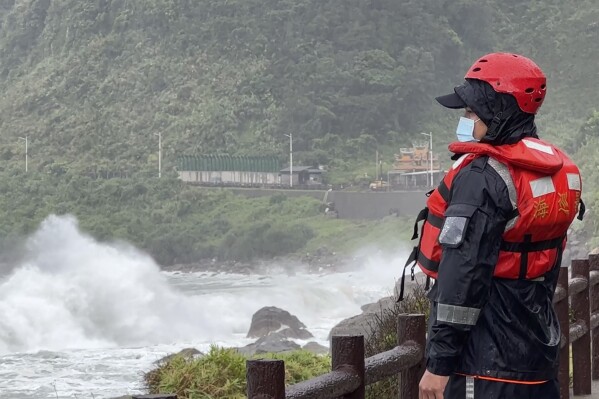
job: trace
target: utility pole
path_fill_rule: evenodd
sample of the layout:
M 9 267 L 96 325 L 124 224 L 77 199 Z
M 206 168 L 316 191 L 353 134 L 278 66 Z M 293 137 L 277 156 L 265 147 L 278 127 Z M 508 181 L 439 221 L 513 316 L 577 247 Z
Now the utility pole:
M 28 170 L 28 136 L 24 136 L 26 137 L 19 137 L 20 140 L 24 140 L 25 142 L 25 171 L 27 174 Z
M 434 188 L 434 181 L 433 175 L 434 177 L 433 170 L 433 160 L 432 141 L 432 132 L 428 132 L 430 133 L 421 133 L 421 134 L 429 137 L 429 148 L 430 168 L 430 186 Z
M 292 133 L 289 134 L 290 144 L 290 187 L 293 187 L 293 138 Z
M 161 136 L 161 132 L 157 133 L 154 133 L 154 135 L 158 136 L 159 140 L 158 145 L 159 149 L 158 150 L 158 177 L 161 178 L 161 155 L 162 149 Z

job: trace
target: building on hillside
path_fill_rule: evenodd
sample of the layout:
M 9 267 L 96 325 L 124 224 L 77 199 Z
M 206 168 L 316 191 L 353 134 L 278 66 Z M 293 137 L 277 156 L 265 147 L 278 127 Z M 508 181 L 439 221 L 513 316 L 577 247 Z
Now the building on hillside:
M 438 156 L 433 154 L 429 150 L 429 144 L 425 142 L 426 143 L 419 143 L 413 144 L 412 148 L 400 148 L 400 153 L 395 155 L 395 161 L 393 165 L 393 170 L 404 172 L 431 171 L 431 157 L 432 159 L 432 170 L 440 170 L 440 165 Z
M 393 165 L 393 169 L 388 172 L 388 183 L 391 189 L 413 189 L 426 187 L 430 187 L 441 180 L 446 173 L 441 169 L 438 156 L 433 154 L 429 149 L 429 142 L 413 144 L 412 148 L 400 148 L 400 153 L 395 155 L 395 161 Z M 431 186 L 431 178 L 433 183 Z
M 323 184 L 322 177 L 323 172 L 321 169 L 310 166 L 293 166 L 292 171 L 288 167 L 279 171 L 280 181 L 283 186 L 290 186 L 290 172 L 292 172 L 292 186 L 319 186 Z
M 193 155 L 191 156 L 180 156 L 177 160 L 177 168 L 180 179 L 186 182 L 208 185 L 256 186 L 269 185 L 276 185 L 280 184 L 280 162 L 277 157 L 259 156 L 255 157 L 243 156 L 217 155 Z

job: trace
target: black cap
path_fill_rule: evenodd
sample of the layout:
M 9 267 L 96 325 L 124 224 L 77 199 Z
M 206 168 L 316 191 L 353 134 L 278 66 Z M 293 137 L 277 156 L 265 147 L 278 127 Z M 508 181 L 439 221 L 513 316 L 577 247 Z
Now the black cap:
M 436 97 L 436 101 L 445 107 L 452 109 L 456 109 L 465 108 L 467 105 L 458 94 L 454 92 L 454 93 L 449 94 L 442 96 Z

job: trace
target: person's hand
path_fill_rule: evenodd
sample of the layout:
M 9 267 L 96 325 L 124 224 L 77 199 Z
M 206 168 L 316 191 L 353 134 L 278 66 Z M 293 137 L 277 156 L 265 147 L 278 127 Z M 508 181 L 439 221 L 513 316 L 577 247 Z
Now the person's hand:
M 426 370 L 419 384 L 419 399 L 443 399 L 444 391 L 449 379 L 449 376 L 441 376 L 433 374 Z

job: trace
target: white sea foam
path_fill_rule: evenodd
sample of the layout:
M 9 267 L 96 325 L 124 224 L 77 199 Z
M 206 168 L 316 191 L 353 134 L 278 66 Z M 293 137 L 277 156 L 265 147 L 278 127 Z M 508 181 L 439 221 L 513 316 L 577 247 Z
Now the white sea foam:
M 240 346 L 252 342 L 245 338 L 253 313 L 264 306 L 276 306 L 291 312 L 306 324 L 318 342 L 325 344 L 331 327 L 342 319 L 360 313 L 360 306 L 390 294 L 406 255 L 404 251 L 393 256 L 369 256 L 352 272 L 319 275 L 304 273 L 293 274 L 243 275 L 208 273 L 163 273 L 149 256 L 124 243 L 101 243 L 80 232 L 75 218 L 50 216 L 26 242 L 26 255 L 21 263 L 13 265 L 11 274 L 0 278 L 0 398 L 55 398 L 57 391 L 60 398 L 107 397 L 136 392 L 141 385 L 140 373 L 151 368 L 152 362 L 164 355 L 191 346 L 206 351 L 211 343 L 227 346 Z

